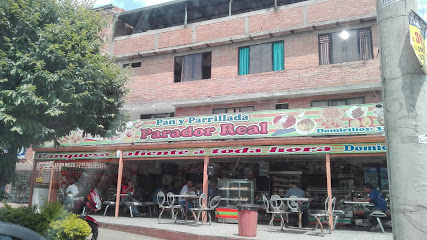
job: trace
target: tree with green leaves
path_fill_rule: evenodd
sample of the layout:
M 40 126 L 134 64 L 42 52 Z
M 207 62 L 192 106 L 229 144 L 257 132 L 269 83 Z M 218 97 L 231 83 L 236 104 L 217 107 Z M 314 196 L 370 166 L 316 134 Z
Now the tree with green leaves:
M 0 0 L 0 186 L 9 181 L 14 172 L 18 149 L 67 135 L 73 130 L 80 129 L 92 135 L 105 136 L 111 133 L 126 120 L 120 109 L 123 105 L 126 92 L 125 85 L 129 78 L 129 74 L 116 65 L 111 57 L 100 50 L 104 44 L 101 32 L 107 25 L 102 13 L 91 10 L 91 5 L 74 0 Z

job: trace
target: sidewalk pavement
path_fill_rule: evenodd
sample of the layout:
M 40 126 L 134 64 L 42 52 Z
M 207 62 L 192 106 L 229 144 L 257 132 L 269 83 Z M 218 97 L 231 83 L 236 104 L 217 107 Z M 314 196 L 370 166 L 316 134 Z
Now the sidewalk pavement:
M 160 240 L 159 238 L 155 238 L 146 236 L 142 236 L 137 234 L 128 233 L 120 231 L 108 230 L 110 229 L 99 228 L 99 232 L 98 239 L 103 240 L 119 240 L 123 239 L 130 240 L 142 240 L 140 239 L 147 240 Z
M 169 217 L 165 216 L 159 225 L 157 218 L 151 218 L 137 217 L 133 218 L 127 217 L 122 217 L 116 218 L 112 217 L 94 216 L 102 228 L 124 231 L 163 239 L 174 240 L 192 240 L 190 239 L 203 240 L 207 239 L 212 240 L 239 240 L 243 239 L 270 240 L 284 239 L 303 240 L 320 240 L 320 228 L 314 231 L 310 229 L 285 228 L 282 232 L 278 223 L 272 229 L 267 225 L 257 225 L 257 236 L 254 238 L 238 237 L 238 224 L 214 223 L 211 226 L 206 223 L 194 226 L 194 220 L 190 220 L 186 222 L 182 221 L 175 223 Z M 367 240 L 393 240 L 392 233 L 388 232 L 384 234 L 380 232 L 371 232 L 356 230 L 344 230 L 338 229 L 330 234 L 326 225 L 324 231 L 326 239 L 333 240 L 358 240 L 362 239 Z

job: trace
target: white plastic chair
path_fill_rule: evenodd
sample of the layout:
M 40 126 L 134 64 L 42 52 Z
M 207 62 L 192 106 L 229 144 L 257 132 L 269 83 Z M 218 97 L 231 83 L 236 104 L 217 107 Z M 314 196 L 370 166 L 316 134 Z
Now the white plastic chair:
M 321 236 L 324 236 L 323 231 L 323 226 L 321 222 L 321 220 L 323 217 L 328 224 L 329 228 L 329 233 L 331 233 L 332 226 L 330 225 L 328 217 L 333 215 L 334 210 L 336 201 L 336 197 L 332 198 L 331 205 L 331 209 L 329 209 L 329 197 L 327 197 L 325 201 L 325 209 L 323 213 L 311 214 L 309 215 L 315 217 L 317 222 L 315 228 L 312 230 L 316 230 L 319 224 L 321 228 Z M 328 213 L 331 212 L 331 214 Z
M 271 229 L 272 229 L 274 221 L 274 217 L 278 214 L 281 218 L 281 231 L 285 225 L 283 217 L 283 215 L 287 215 L 287 222 L 288 220 L 288 214 L 290 213 L 280 209 L 282 206 L 283 208 L 283 202 L 280 196 L 276 195 L 272 195 L 269 201 L 265 195 L 262 196 L 264 205 L 267 214 L 272 214 L 272 217 L 269 223 Z
M 172 206 L 167 205 L 163 205 L 166 203 L 167 199 L 165 195 L 162 191 L 159 191 L 157 195 L 157 200 L 159 207 L 159 209 L 161 209 L 159 216 L 159 224 L 161 220 L 161 217 L 165 209 L 171 209 L 172 219 L 176 221 L 176 219 L 174 215 L 174 211 Z
M 297 202 L 293 200 L 288 200 L 287 203 L 290 213 L 297 214 L 298 214 L 298 224 L 300 225 L 302 217 L 302 213 L 303 214 L 300 210 Z M 298 197 L 293 195 L 288 198 L 294 199 L 293 198 L 297 199 Z
M 215 197 L 211 199 L 209 203 L 208 208 L 206 208 L 207 214 L 208 212 L 209 220 L 209 225 L 211 225 L 211 216 L 210 212 L 213 211 L 214 211 L 214 215 L 216 210 L 216 209 L 219 204 L 221 200 L 221 197 L 219 196 L 215 196 Z
M 334 221 L 333 228 L 335 231 L 337 223 L 341 222 L 341 221 L 344 217 L 346 213 L 345 214 L 344 210 L 334 210 L 333 213 Z
M 380 220 L 380 218 L 382 218 L 386 217 L 386 214 L 384 212 L 377 210 L 374 211 L 369 215 L 376 218 L 379 226 L 380 226 L 380 227 L 382 231 L 382 233 L 385 233 L 385 231 Z
M 172 220 L 173 218 L 176 223 L 177 219 L 178 213 L 175 213 L 175 211 L 177 208 L 180 212 L 182 209 L 184 207 L 178 204 L 175 204 L 175 197 L 173 193 L 171 192 L 170 191 L 167 195 L 167 202 L 171 210 L 172 214 Z
M 288 200 L 287 203 L 288 207 L 290 210 L 290 212 L 294 213 L 298 213 L 298 205 L 295 201 L 291 200 Z M 297 198 L 299 197 L 293 195 L 288 198 Z
M 207 211 L 207 194 L 203 193 L 202 193 L 199 198 L 199 207 L 197 208 L 190 208 L 190 210 L 192 213 L 195 219 L 195 225 L 197 226 L 200 216 L 202 212 Z M 198 212 L 197 217 L 195 213 L 195 212 Z

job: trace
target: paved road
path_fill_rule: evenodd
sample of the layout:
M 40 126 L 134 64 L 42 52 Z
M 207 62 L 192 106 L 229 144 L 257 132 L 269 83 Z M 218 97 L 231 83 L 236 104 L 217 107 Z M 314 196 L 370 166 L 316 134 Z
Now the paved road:
M 118 231 L 111 230 L 103 228 L 99 228 L 99 233 L 98 240 L 124 240 L 122 239 L 131 240 L 161 240 L 157 238 L 150 237 L 134 234 Z

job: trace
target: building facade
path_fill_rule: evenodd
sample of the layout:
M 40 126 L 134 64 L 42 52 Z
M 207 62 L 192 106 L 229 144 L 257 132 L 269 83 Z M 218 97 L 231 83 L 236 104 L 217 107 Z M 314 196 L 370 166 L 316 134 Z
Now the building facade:
M 217 184 L 218 193 L 223 199 L 220 215 L 226 219 L 237 220 L 235 204 L 248 202 L 262 204 L 262 195 L 284 195 L 292 183 L 296 183 L 306 191 L 306 196 L 311 198 L 310 211 L 315 212 L 323 208 L 326 197 L 336 197 L 340 208 L 345 208 L 342 202 L 362 193 L 363 182 L 369 182 L 387 194 L 388 184 L 381 96 L 380 61 L 378 54 L 378 35 L 376 25 L 376 8 L 374 0 L 351 1 L 347 0 L 208 0 L 177 0 L 172 2 L 115 14 L 111 20 L 111 38 L 106 49 L 119 64 L 133 72 L 125 107 L 135 120 L 128 124 L 126 131 L 113 138 L 105 139 L 83 136 L 78 131 L 71 137 L 60 139 L 63 148 L 37 148 L 35 156 L 36 164 L 53 160 L 50 181 L 39 176 L 40 186 L 49 182 L 49 199 L 55 199 L 56 190 L 69 184 L 69 176 L 81 173 L 73 168 L 90 168 L 99 186 L 104 186 L 106 192 L 109 185 L 120 188 L 123 176 L 132 178 L 151 197 L 156 188 L 163 186 L 165 190 L 177 193 L 187 179 L 199 184 L 202 192 L 208 192 L 208 182 Z M 364 214 L 356 211 L 347 214 L 342 223 L 355 224 L 353 214 Z M 42 175 L 35 166 L 33 175 Z M 208 176 L 208 167 L 215 172 Z
M 370 0 L 360 1 L 285 1 L 275 9 L 273 1 L 262 1 L 265 6 L 253 6 L 254 10 L 244 8 L 247 12 L 233 14 L 234 6 L 237 12 L 242 12 L 244 2 L 248 5 L 255 1 L 231 1 L 231 9 L 228 1 L 211 1 L 217 9 L 226 10 L 227 15 L 231 12 L 231 16 L 224 16 L 220 10 L 211 9 L 207 12 L 207 7 L 198 4 L 206 1 L 176 1 L 166 4 L 119 14 L 117 25 L 110 51 L 121 65 L 131 64 L 134 75 L 126 107 L 135 119 L 148 114 L 174 113 L 176 117 L 214 113 L 218 109 L 229 109 L 226 111 L 239 111 L 235 108 L 247 107 L 243 110 L 272 110 L 278 108 L 304 108 L 319 106 L 381 102 L 380 78 L 376 22 L 375 1 Z M 193 23 L 175 22 L 173 18 L 183 19 L 186 12 L 178 12 L 179 6 L 187 4 L 187 17 L 206 12 L 206 20 L 202 17 Z M 246 73 L 242 71 L 243 58 L 239 56 L 245 48 L 250 50 L 249 68 Z M 272 43 L 281 43 L 282 47 L 279 53 L 272 51 Z M 135 23 L 140 25 L 134 26 L 130 35 L 124 35 L 123 30 Z M 343 40 L 339 35 L 345 29 L 350 35 L 349 39 Z M 278 63 L 272 63 L 272 54 L 278 54 Z M 191 64 L 204 64 L 202 71 L 195 66 L 190 68 Z M 155 25 L 166 17 L 164 25 Z M 205 61 L 198 60 L 205 55 Z M 264 57 L 256 56 L 256 51 Z M 184 60 L 190 63 L 181 65 Z M 166 13 L 159 16 L 157 12 Z M 176 76 L 183 75 L 182 79 Z

